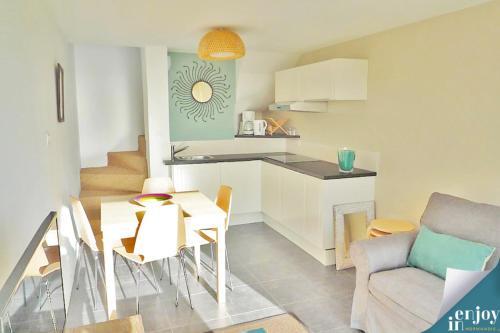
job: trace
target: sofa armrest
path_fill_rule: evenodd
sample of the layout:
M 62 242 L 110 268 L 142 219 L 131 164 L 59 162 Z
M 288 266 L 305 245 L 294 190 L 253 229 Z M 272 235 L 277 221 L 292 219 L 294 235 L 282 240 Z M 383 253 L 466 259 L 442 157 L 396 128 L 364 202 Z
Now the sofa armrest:
M 350 256 L 356 268 L 356 284 L 353 299 L 351 318 L 351 327 L 366 331 L 366 308 L 368 296 L 368 283 L 370 274 L 380 271 L 393 269 L 406 266 L 408 256 L 416 236 L 417 232 L 406 232 L 367 240 L 357 241 L 352 244 L 350 248 Z
M 408 256 L 416 236 L 416 232 L 406 232 L 367 240 L 357 241 L 352 244 L 350 248 L 350 254 L 357 271 L 363 271 L 368 275 L 375 272 L 397 268 L 406 266 Z

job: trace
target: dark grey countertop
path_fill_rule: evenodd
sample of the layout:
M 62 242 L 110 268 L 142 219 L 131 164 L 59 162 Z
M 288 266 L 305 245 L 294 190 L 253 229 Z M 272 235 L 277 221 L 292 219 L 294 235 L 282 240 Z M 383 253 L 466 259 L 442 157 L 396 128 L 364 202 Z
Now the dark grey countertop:
M 338 164 L 320 160 L 316 160 L 293 162 L 286 163 L 269 158 L 273 156 L 294 155 L 294 154 L 283 152 L 274 152 L 272 153 L 259 153 L 237 154 L 211 155 L 213 158 L 205 160 L 167 160 L 163 162 L 167 165 L 203 164 L 206 163 L 231 162 L 245 161 L 260 160 L 320 179 L 325 180 L 332 179 L 351 178 L 360 177 L 377 176 L 377 172 L 355 168 L 352 173 L 341 173 L 339 170 Z
M 237 138 L 266 138 L 270 139 L 277 138 L 300 138 L 300 135 L 294 135 L 282 134 L 264 135 L 250 135 L 238 134 L 234 136 Z
M 285 152 L 272 152 L 268 153 L 256 153 L 234 154 L 210 155 L 212 158 L 204 160 L 181 160 L 177 159 L 171 160 L 165 160 L 164 163 L 166 165 L 172 165 L 195 164 L 213 163 L 224 162 L 234 162 L 243 161 L 262 160 L 267 157 L 272 156 L 283 155 L 290 154 Z

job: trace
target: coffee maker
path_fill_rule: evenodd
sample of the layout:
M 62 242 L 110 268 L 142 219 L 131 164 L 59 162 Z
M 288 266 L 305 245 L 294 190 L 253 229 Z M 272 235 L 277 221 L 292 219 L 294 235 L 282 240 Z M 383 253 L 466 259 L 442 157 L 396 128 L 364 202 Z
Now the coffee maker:
M 240 134 L 247 135 L 253 135 L 254 133 L 254 129 L 255 111 L 244 111 L 241 113 L 242 121 L 241 119 L 240 130 Z

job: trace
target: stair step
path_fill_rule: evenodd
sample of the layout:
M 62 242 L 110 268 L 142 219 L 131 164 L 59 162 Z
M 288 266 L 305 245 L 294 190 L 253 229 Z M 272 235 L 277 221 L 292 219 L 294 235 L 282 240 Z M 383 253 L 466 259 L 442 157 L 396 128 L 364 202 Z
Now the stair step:
M 119 167 L 113 166 L 107 166 L 103 167 L 94 167 L 82 168 L 80 173 L 83 174 L 92 174 L 96 175 L 100 174 L 104 174 L 131 175 L 143 175 L 143 173 L 139 171 L 128 168 Z M 112 190 L 114 189 L 110 189 L 108 190 Z
M 140 194 L 140 192 L 132 191 L 109 190 L 82 190 L 80 194 L 80 199 L 85 198 L 91 198 L 111 196 L 131 195 L 134 196 Z
M 146 139 L 144 135 L 138 136 L 138 151 L 108 152 L 108 167 L 96 167 L 84 168 L 80 170 L 80 176 L 81 188 L 80 199 L 90 221 L 100 229 L 100 206 L 102 197 L 124 195 L 132 197 L 140 193 L 148 173 L 146 154 Z
M 87 168 L 81 169 L 80 177 L 82 190 L 101 190 L 120 191 L 141 192 L 144 181 L 146 177 L 145 174 L 131 169 L 110 166 L 108 167 L 103 167 Z
M 117 196 L 129 196 L 131 198 L 139 194 L 138 192 L 124 191 L 116 191 L 104 190 L 100 191 L 92 190 L 82 190 L 80 194 L 80 200 L 83 206 L 89 220 L 100 220 L 100 213 L 101 199 L 102 197 Z
M 147 174 L 147 162 L 145 156 L 141 152 L 135 151 L 125 151 L 123 152 L 110 152 L 107 154 L 108 158 L 108 166 L 112 166 L 115 167 L 132 169 Z
M 100 218 L 90 219 L 89 217 L 89 220 L 92 230 L 96 235 L 101 233 L 102 232 L 101 227 L 101 222 Z
M 146 153 L 146 142 L 145 135 L 140 135 L 138 138 L 138 151 L 144 155 L 145 157 Z

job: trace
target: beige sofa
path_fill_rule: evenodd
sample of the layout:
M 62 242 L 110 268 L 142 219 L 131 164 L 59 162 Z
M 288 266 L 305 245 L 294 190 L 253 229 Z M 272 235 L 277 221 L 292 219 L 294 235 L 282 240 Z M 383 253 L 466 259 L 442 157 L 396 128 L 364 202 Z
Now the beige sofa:
M 359 241 L 352 244 L 350 252 L 356 268 L 356 286 L 353 299 L 351 319 L 351 327 L 372 333 L 408 332 L 420 332 L 430 327 L 438 318 L 444 286 L 444 280 L 427 272 L 407 266 L 407 259 L 417 232 L 399 234 L 368 240 Z M 420 222 L 435 232 L 447 234 L 496 247 L 497 249 L 485 268 L 492 269 L 498 261 L 500 244 L 500 207 L 472 202 L 464 199 L 433 192 Z

